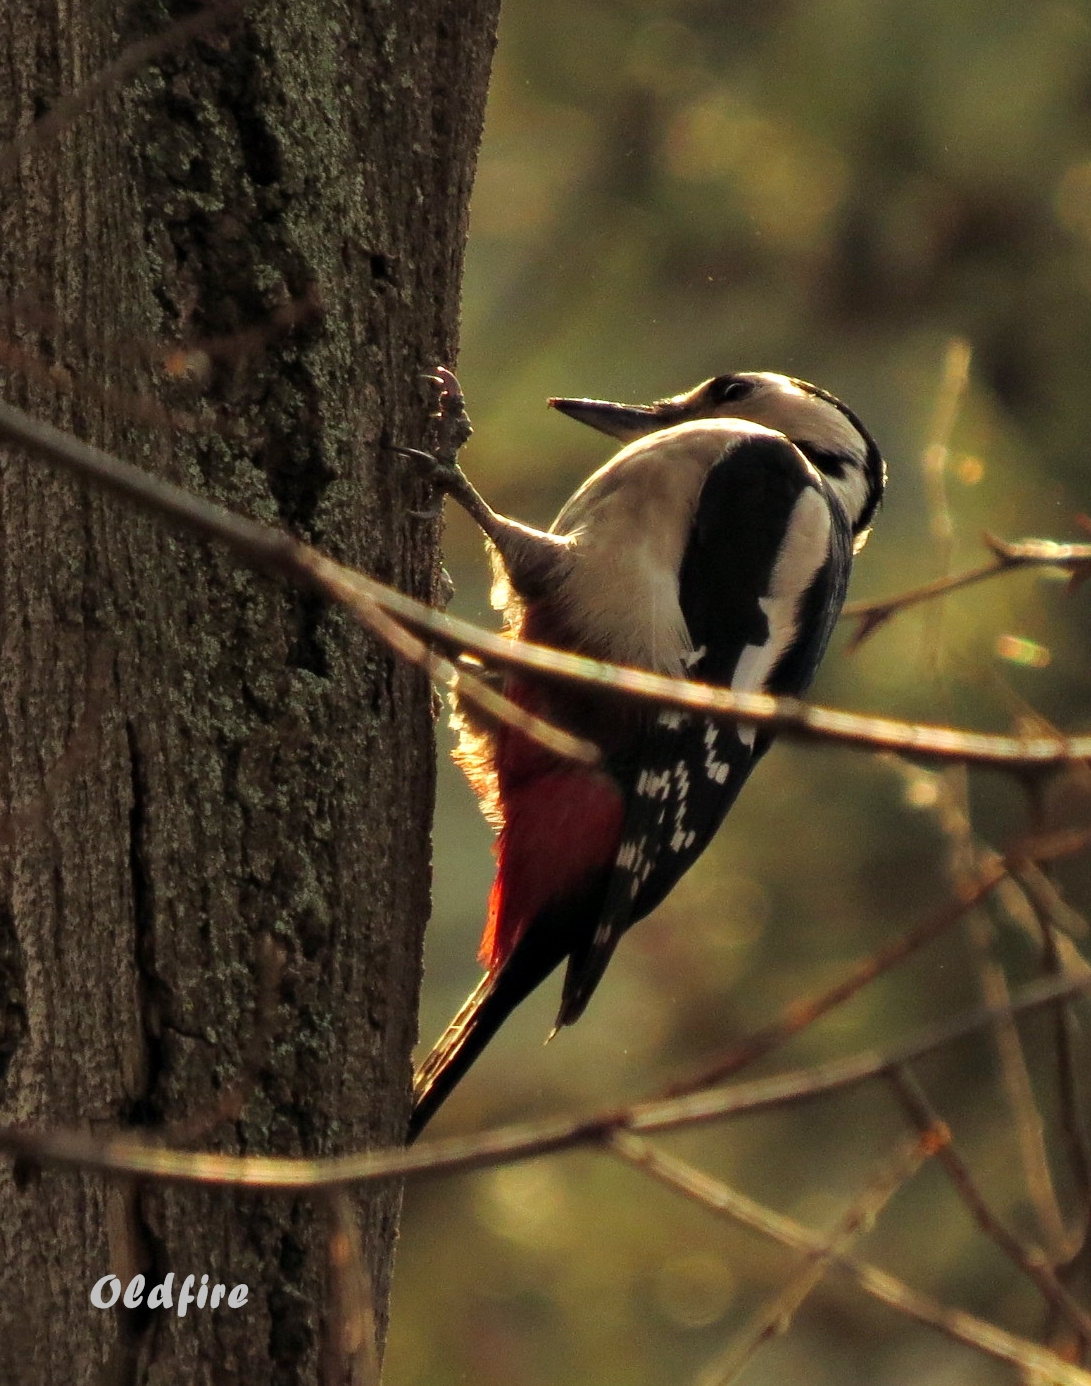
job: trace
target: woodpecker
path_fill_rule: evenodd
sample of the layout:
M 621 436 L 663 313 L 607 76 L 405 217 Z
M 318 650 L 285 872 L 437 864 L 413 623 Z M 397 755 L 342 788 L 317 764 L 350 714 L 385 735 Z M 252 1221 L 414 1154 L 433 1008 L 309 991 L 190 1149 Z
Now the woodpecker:
M 771 372 L 718 375 L 686 392 L 643 407 L 572 397 L 551 399 L 550 406 L 626 445 L 572 494 L 547 532 L 533 529 L 493 512 L 456 465 L 434 467 L 435 483 L 471 514 L 487 537 L 508 633 L 605 661 L 746 691 L 799 696 L 814 677 L 844 600 L 853 557 L 862 547 L 883 494 L 886 472 L 878 447 L 858 417 L 834 396 L 811 384 Z M 482 726 L 466 708 L 455 712 L 462 740 L 456 754 L 497 833 L 497 866 L 480 953 L 486 973 L 415 1074 L 410 1140 L 423 1128 L 514 1008 L 561 964 L 567 963 L 556 1030 L 580 1018 L 624 931 L 656 907 L 708 844 L 773 735 L 763 729 L 719 723 L 677 711 L 648 709 L 516 672 L 505 675 L 502 689 L 516 704 L 599 745 L 603 758 L 595 769 L 564 762 L 510 727 Z M 462 404 L 456 378 L 441 370 L 442 405 Z

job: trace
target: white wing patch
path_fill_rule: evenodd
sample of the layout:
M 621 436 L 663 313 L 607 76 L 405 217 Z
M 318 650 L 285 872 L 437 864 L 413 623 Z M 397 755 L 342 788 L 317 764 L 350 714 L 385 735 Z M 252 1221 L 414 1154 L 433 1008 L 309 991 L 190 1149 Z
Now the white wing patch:
M 728 762 L 719 760 L 715 754 L 718 746 L 719 734 L 719 728 L 716 724 L 709 722 L 706 726 L 704 738 L 705 755 L 704 766 L 707 777 L 718 785 L 726 782 L 730 771 L 730 766 Z M 745 729 L 739 728 L 740 739 L 745 739 L 743 733 Z
M 696 832 L 686 826 L 690 785 L 690 769 L 685 760 L 678 760 L 672 768 L 658 772 L 646 769 L 641 772 L 635 787 L 636 797 L 660 804 L 654 819 L 654 831 L 622 841 L 615 864 L 629 875 L 628 889 L 629 899 L 634 899 L 651 874 L 656 861 L 649 854 L 649 846 L 666 823 L 668 811 L 671 815 L 669 847 L 675 854 L 688 850 L 696 840 Z M 671 711 L 659 713 L 658 722 L 669 729 L 678 729 L 682 714 Z
M 739 691 L 756 692 L 764 690 L 765 682 L 797 633 L 800 603 L 829 554 L 832 521 L 827 500 L 817 488 L 807 487 L 799 496 L 793 507 L 783 541 L 773 568 L 767 595 L 758 600 L 768 621 L 769 635 L 764 644 L 744 646 L 731 680 L 731 687 Z M 739 738 L 751 747 L 754 743 L 756 728 L 739 726 Z

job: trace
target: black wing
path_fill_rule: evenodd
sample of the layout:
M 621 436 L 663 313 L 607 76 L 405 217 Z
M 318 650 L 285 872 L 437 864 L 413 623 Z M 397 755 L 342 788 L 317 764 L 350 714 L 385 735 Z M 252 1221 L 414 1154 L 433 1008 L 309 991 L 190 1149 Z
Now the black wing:
M 844 600 L 852 557 L 850 525 L 824 479 L 787 440 L 763 435 L 740 439 L 710 470 L 701 492 L 680 575 L 680 603 L 695 654 L 690 671 L 696 680 L 782 694 L 802 694 L 814 676 Z M 769 733 L 665 710 L 655 715 L 639 748 L 639 763 L 609 765 L 627 789 L 628 810 L 618 857 L 598 925 L 584 948 L 571 954 L 557 1026 L 572 1023 L 583 1011 L 623 932 L 657 906 L 706 847 L 772 738 Z

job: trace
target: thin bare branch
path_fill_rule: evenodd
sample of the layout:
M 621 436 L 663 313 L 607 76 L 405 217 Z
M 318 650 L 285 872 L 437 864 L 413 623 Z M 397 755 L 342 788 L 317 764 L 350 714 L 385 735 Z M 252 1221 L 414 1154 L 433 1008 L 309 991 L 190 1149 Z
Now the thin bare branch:
M 952 1309 L 918 1292 L 886 1272 L 851 1256 L 834 1254 L 832 1268 L 852 1279 L 863 1291 L 905 1316 L 995 1359 L 1010 1363 L 1035 1376 L 1035 1380 L 1063 1386 L 1091 1386 L 1091 1374 L 1062 1360 L 1052 1352 L 960 1310 Z M 823 1254 L 824 1238 L 801 1225 L 761 1205 L 675 1157 L 655 1149 L 648 1142 L 623 1131 L 616 1131 L 609 1139 L 609 1149 L 637 1169 L 715 1213 L 794 1250 L 815 1255 Z
M 1063 898 L 1057 886 L 1042 869 L 1031 861 L 1023 865 L 1015 875 L 1024 896 L 1032 903 L 1036 918 L 1043 917 L 1047 919 L 1052 929 L 1071 939 L 1085 944 L 1091 935 L 1091 928 L 1086 919 Z
M 998 1021 L 993 1031 L 1005 1094 L 1010 1105 L 1027 1187 L 1050 1258 L 1057 1265 L 1070 1254 L 1070 1241 L 1055 1187 L 1040 1106 L 1037 1102 L 1019 1029 L 1012 1018 Z M 957 403 L 968 382 L 968 356 L 952 348 L 948 355 L 947 378 L 937 412 L 937 436 L 925 453 L 923 471 L 929 507 L 929 527 L 937 552 L 940 576 L 950 576 L 955 544 L 955 527 L 947 485 L 948 442 L 957 412 Z M 993 854 L 978 842 L 972 824 L 968 768 L 948 766 L 935 778 L 939 792 L 936 803 L 937 818 L 949 844 L 948 874 L 957 889 L 970 881 Z M 969 914 L 966 931 L 986 1004 L 996 1007 L 1006 1004 L 1011 997 L 1006 975 L 995 954 L 993 920 L 985 910 Z M 951 702 L 951 686 L 945 672 L 943 633 L 946 602 L 934 601 L 923 632 L 930 670 L 939 694 L 938 704 L 945 709 Z M 1002 563 L 1006 556 L 993 551 L 995 560 Z
M 305 546 L 297 544 L 299 562 L 309 569 L 323 595 L 345 606 L 393 651 L 425 671 L 433 680 L 446 686 L 490 719 L 507 724 L 563 759 L 593 766 L 600 761 L 600 751 L 594 743 L 574 736 L 531 713 L 496 690 L 465 666 L 455 666 L 412 633 L 370 596 L 360 591 L 353 573 Z
M 309 285 L 302 294 L 269 311 L 261 322 L 233 333 L 193 338 L 182 342 L 169 343 L 157 338 L 128 337 L 122 340 L 100 336 L 91 324 L 68 321 L 27 291 L 17 296 L 9 306 L 0 305 L 0 324 L 9 331 L 24 325 L 82 345 L 85 349 L 112 362 L 144 366 L 155 361 L 169 379 L 205 381 L 214 362 L 234 369 L 300 327 L 316 326 L 322 319 L 323 309 L 316 285 Z M 102 399 L 118 409 L 124 417 L 191 430 L 239 431 L 229 423 L 166 411 L 151 396 L 107 392 L 95 382 L 86 381 L 11 344 L 4 344 L 4 351 L 13 353 L 5 364 L 41 383 Z
M 1072 1253 L 1071 1241 L 1059 1203 L 1052 1172 L 1041 1108 L 1037 1100 L 1024 1047 L 1016 1025 L 1009 1017 L 998 1020 L 993 1032 L 1004 1092 L 1012 1115 L 1020 1160 L 1029 1198 L 1050 1258 L 1057 1263 Z M 979 916 L 971 921 L 970 941 L 974 949 L 984 1002 L 994 1006 L 1003 1006 L 1011 994 L 1004 970 L 995 955 L 995 939 L 991 923 Z
M 1077 1303 L 1057 1278 L 1041 1248 L 1026 1246 L 994 1215 L 975 1184 L 971 1173 L 954 1144 L 949 1142 L 936 1153 L 955 1190 L 980 1228 L 1037 1287 L 1046 1301 L 1078 1334 L 1084 1343 L 1091 1342 L 1091 1316 L 1083 1306 Z M 890 1078 L 896 1092 L 911 1119 L 922 1132 L 932 1129 L 942 1120 L 910 1070 L 905 1068 L 891 1072 Z
M 858 625 L 850 640 L 848 648 L 854 650 L 890 619 L 911 607 L 931 601 L 1003 574 L 1022 569 L 1044 569 L 1066 571 L 1070 576 L 1070 586 L 1075 587 L 1091 576 L 1091 544 L 1069 544 L 1040 539 L 1031 539 L 1010 543 L 985 533 L 983 541 L 993 554 L 992 560 L 958 574 L 944 576 L 889 598 L 849 603 L 842 609 L 842 619 L 858 621 Z
M 1016 1023 L 1009 1017 L 998 1021 L 993 1031 L 1004 1092 L 1010 1107 L 1027 1191 L 1051 1259 L 1057 1264 L 1070 1254 L 1068 1234 L 1054 1184 L 1040 1108 L 1036 1098 L 1022 1041 Z M 990 870 L 998 861 L 997 854 L 977 841 L 970 816 L 968 775 L 964 767 L 949 767 L 935 777 L 935 816 L 949 844 L 949 877 L 959 892 L 972 884 L 980 872 Z M 993 920 L 983 912 L 970 912 L 967 921 L 967 937 L 980 982 L 983 1002 L 994 1007 L 1003 1007 L 1011 997 L 1005 971 L 996 958 Z M 995 896 L 981 903 L 989 906 Z
M 1079 1196 L 1080 1212 L 1075 1244 L 1069 1239 L 1068 1256 L 1073 1255 L 1086 1236 L 1091 1213 L 1091 1148 L 1083 1109 L 1084 1067 L 1076 1056 L 1082 1044 L 1079 1026 L 1069 1004 L 1058 1003 L 1054 1011 L 1054 1038 L 1056 1053 L 1061 1135 Z M 1046 971 L 1053 975 L 1066 975 L 1058 943 L 1059 921 L 1067 918 L 1065 908 L 1057 890 L 1046 874 L 1039 869 L 1021 873 L 1020 882 L 1038 920 L 1041 932 L 1043 961 Z
M 930 531 L 939 549 L 940 565 L 946 572 L 954 540 L 954 526 L 946 485 L 946 474 L 951 439 L 968 386 L 972 352 L 969 343 L 959 338 L 952 338 L 946 351 L 942 375 L 923 460 L 923 470 L 929 510 Z
M 167 375 L 175 379 L 192 378 L 203 379 L 214 361 L 233 368 L 239 366 L 249 358 L 268 349 L 271 345 L 297 328 L 316 325 L 322 320 L 323 310 L 317 287 L 312 285 L 301 295 L 272 310 L 262 322 L 233 333 L 194 339 L 181 345 L 166 346 L 161 343 L 149 343 L 144 354 L 158 356 Z
M 787 1332 L 798 1309 L 820 1283 L 837 1259 L 846 1255 L 857 1240 L 872 1229 L 877 1218 L 893 1196 L 950 1137 L 945 1126 L 939 1123 L 909 1141 L 902 1141 L 823 1240 L 820 1249 L 808 1251 L 799 1267 L 779 1292 L 755 1313 L 726 1353 L 699 1374 L 695 1386 L 730 1386 L 764 1343 Z M 609 1140 L 618 1142 L 624 1150 L 625 1134 L 616 1132 Z
M 847 1058 L 733 1087 L 644 1102 L 583 1117 L 565 1117 L 472 1135 L 421 1143 L 409 1149 L 384 1149 L 316 1160 L 181 1152 L 123 1137 L 101 1137 L 82 1131 L 0 1126 L 0 1148 L 17 1157 L 22 1164 L 136 1175 L 172 1183 L 207 1184 L 286 1191 L 330 1188 L 391 1178 L 430 1175 L 494 1166 L 596 1143 L 614 1129 L 649 1132 L 681 1129 L 787 1107 L 867 1083 L 995 1024 L 997 1008 L 981 1007 L 921 1030 L 914 1039 L 882 1051 L 870 1050 Z M 1003 1010 L 1003 1014 L 1027 1014 L 1091 990 L 1091 977 L 1043 979 L 1021 990 Z
M 969 382 L 970 348 L 966 341 L 956 338 L 949 342 L 927 444 L 922 459 L 924 489 L 928 506 L 929 530 L 937 556 L 940 576 L 949 576 L 954 555 L 955 527 L 948 494 L 947 475 L 950 441 Z M 922 654 L 934 677 L 941 676 L 945 604 L 939 601 L 931 609 L 931 619 L 922 630 Z
M 80 88 L 60 98 L 48 113 L 0 150 L 0 180 L 10 174 L 23 156 L 39 149 L 57 137 L 74 120 L 111 90 L 128 82 L 147 64 L 171 51 L 184 46 L 203 33 L 224 25 L 238 16 L 244 7 L 244 0 L 210 0 L 209 4 L 197 12 L 171 25 L 159 33 L 131 44 L 115 59 Z
M 472 651 L 496 666 L 523 669 L 662 706 L 698 712 L 715 720 L 765 726 L 790 739 L 832 742 L 859 749 L 896 751 L 929 759 L 958 761 L 1025 773 L 1059 769 L 1076 761 L 1091 761 L 1091 736 L 1004 736 L 899 722 L 811 706 L 792 699 L 736 692 L 626 669 L 493 634 L 435 610 L 342 565 L 277 530 L 246 519 L 128 464 L 0 402 L 0 435 L 53 465 L 58 465 L 199 536 L 225 543 L 240 561 L 341 602 L 374 629 L 377 606 L 402 624 L 452 649 Z M 468 673 L 441 662 L 436 676 L 447 681 L 457 673 L 460 692 L 498 718 L 513 718 L 512 707 Z M 559 755 L 590 764 L 598 754 L 587 743 L 571 738 L 549 746 Z M 542 725 L 533 732 L 515 720 L 521 731 L 541 740 Z

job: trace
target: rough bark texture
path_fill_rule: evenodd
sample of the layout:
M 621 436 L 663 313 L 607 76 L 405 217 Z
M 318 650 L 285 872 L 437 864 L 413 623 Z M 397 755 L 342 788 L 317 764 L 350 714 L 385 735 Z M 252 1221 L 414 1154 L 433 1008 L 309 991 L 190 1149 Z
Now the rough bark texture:
M 330 1153 L 398 1139 L 403 1129 L 429 875 L 427 841 L 433 786 L 430 689 L 348 621 L 15 456 L 0 471 L 0 803 L 0 1069 L 4 1120 L 157 1130 L 207 1115 L 247 1069 L 255 1031 L 261 939 L 271 935 L 287 958 L 247 1107 L 200 1142 L 241 1151 Z M 0 186 L 0 335 L 72 374 L 68 394 L 8 372 L 8 396 L 133 460 L 249 513 L 281 523 L 377 576 L 429 598 L 435 571 L 435 526 L 405 514 L 424 499 L 382 445 L 427 440 L 425 367 L 454 358 L 458 283 L 498 0 L 255 0 L 238 21 L 165 57 L 83 115 Z M 322 1212 L 305 1199 L 111 1187 L 95 1178 L 5 1170 L 0 1177 L 0 1381 L 298 1382 L 316 1379 L 325 1302 Z M 0 139 L 22 130 L 131 43 L 192 9 L 141 0 L 26 0 L 0 7 Z M 147 344 L 238 333 L 312 292 L 324 314 L 259 347 L 211 357 L 203 391 L 172 384 L 167 402 L 212 426 L 192 434 L 149 426 L 101 388 L 163 393 Z M 246 1308 L 170 1313 L 92 1309 L 89 1287 L 111 1270 L 125 1282 L 135 1270 L 250 1284 Z M 387 1189 L 361 1202 L 361 1226 L 383 1321 L 399 1194 Z

